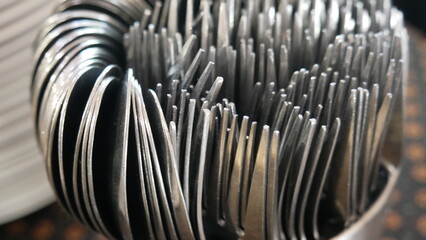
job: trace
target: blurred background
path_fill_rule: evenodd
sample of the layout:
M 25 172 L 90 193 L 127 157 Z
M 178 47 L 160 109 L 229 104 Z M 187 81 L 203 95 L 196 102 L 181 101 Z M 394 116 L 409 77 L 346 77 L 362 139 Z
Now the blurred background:
M 0 240 L 31 240 L 64 239 L 68 240 L 91 239 L 104 239 L 103 237 L 92 232 L 70 218 L 55 201 L 44 173 L 44 164 L 39 152 L 32 127 L 32 114 L 29 101 L 29 89 L 31 70 L 31 45 L 40 24 L 52 11 L 58 0 L 0 0 Z M 404 141 L 405 145 L 403 171 L 398 185 L 391 198 L 392 206 L 385 221 L 385 229 L 381 240 L 415 240 L 426 239 L 426 94 L 426 24 L 426 0 L 394 0 L 394 4 L 404 12 L 410 35 L 410 76 L 408 81 Z
M 31 46 L 41 24 L 52 11 L 56 1 L 48 0 L 0 0 L 0 224 L 5 223 L 28 214 L 53 202 L 54 198 L 47 180 L 41 155 L 35 140 L 32 115 L 29 99 L 29 91 L 32 60 L 32 50 Z
M 426 13 L 425 15 L 426 7 L 426 1 L 422 0 L 393 0 L 395 5 L 404 12 L 406 21 L 408 22 L 417 28 L 424 33 L 426 33 Z

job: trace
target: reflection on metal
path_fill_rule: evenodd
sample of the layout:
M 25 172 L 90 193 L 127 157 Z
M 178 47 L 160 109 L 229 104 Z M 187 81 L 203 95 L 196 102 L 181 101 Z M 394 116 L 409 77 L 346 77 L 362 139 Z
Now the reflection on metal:
M 36 42 L 36 58 L 32 86 L 32 102 L 39 141 L 47 162 L 49 179 L 65 209 L 86 225 L 110 238 L 141 239 L 370 239 L 380 232 L 377 225 L 398 175 L 401 132 L 403 85 L 406 79 L 407 37 L 401 13 L 392 7 L 389 0 L 365 1 L 292 1 L 226 0 L 222 1 L 194 0 L 143 1 L 129 0 L 116 1 L 68 0 L 62 2 L 57 11 L 46 23 Z M 393 154 L 381 154 L 390 148 Z

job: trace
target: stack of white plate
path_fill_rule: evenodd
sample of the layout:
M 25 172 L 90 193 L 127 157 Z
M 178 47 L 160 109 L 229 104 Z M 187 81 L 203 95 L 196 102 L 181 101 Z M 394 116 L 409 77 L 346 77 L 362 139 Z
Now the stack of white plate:
M 29 100 L 30 93 L 29 88 L 31 80 L 32 62 L 32 44 L 42 22 L 52 13 L 57 0 L 0 0 L 0 7 L 0 224 L 16 219 L 32 212 L 52 202 L 54 198 L 46 177 L 44 163 L 35 138 L 32 116 Z

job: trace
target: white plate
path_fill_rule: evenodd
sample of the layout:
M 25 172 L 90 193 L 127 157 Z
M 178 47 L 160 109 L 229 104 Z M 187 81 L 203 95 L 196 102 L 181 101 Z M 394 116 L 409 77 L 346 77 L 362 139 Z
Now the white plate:
M 18 115 L 16 114 L 19 108 L 20 109 L 24 107 L 24 106 L 28 104 L 29 99 L 28 97 L 29 93 L 21 90 L 13 94 L 7 94 L 7 95 L 3 97 L 3 96 L 0 97 L 0 101 L 2 102 L 0 105 L 0 127 L 3 122 L 4 119 L 10 120 L 22 117 L 24 115 Z M 28 111 L 27 107 L 24 111 Z
M 40 8 L 40 7 L 43 2 L 43 0 L 22 0 L 18 1 L 15 1 L 18 3 L 9 6 L 6 12 L 4 10 L 0 16 L 0 28 L 2 28 L 7 25 L 14 21 L 15 21 L 22 17 L 27 15 L 30 11 L 34 11 L 35 9 Z
M 14 6 L 14 5 L 18 3 L 18 1 L 14 0 L 4 0 L 0 1 L 0 12 L 5 12 L 10 8 Z
M 54 198 L 50 187 L 47 183 L 46 175 L 43 168 L 41 166 L 38 168 L 34 168 L 32 174 L 24 178 L 25 182 L 18 187 L 10 189 L 0 189 L 0 210 L 0 224 L 11 221 L 43 207 L 52 202 Z
M 22 15 L 22 17 L 17 19 L 17 20 L 10 23 L 1 28 L 0 29 L 0 36 L 3 36 L 0 40 L 0 45 L 1 45 L 7 42 L 12 41 L 16 38 L 29 31 L 34 29 L 38 29 L 43 20 L 53 11 L 49 8 L 46 8 L 46 5 L 49 6 L 49 1 L 44 0 L 44 2 L 39 2 L 39 7 L 35 9 L 26 15 Z
M 31 67 L 25 67 L 29 70 L 32 69 L 32 58 L 33 60 L 32 53 L 32 47 L 28 45 L 27 45 L 10 56 L 4 59 L 0 59 L 0 80 L 4 80 L 3 76 L 7 74 L 11 74 L 17 72 L 21 72 L 19 71 L 15 71 L 13 70 L 22 66 L 26 66 L 31 65 Z
M 8 82 L 4 85 L 0 87 L 0 103 L 1 101 L 6 101 L 14 95 L 19 92 L 23 92 L 28 91 L 29 86 L 28 82 L 31 80 L 28 77 L 29 71 L 21 71 L 23 72 L 14 78 L 8 78 L 14 80 L 16 81 L 14 81 Z M 28 96 L 26 96 L 25 99 L 28 99 Z M 0 104 L 0 112 L 1 110 L 1 103 Z M 28 93 L 25 94 L 28 95 Z
M 17 53 L 22 49 L 32 45 L 34 35 L 38 32 L 38 28 L 32 27 L 34 28 L 30 29 L 24 33 L 20 36 L 15 37 L 13 42 L 11 41 L 0 43 L 0 60 L 3 61 L 7 60 L 8 58 Z M 40 20 L 39 19 L 40 23 L 42 22 L 41 18 Z
M 32 68 L 32 44 L 43 20 L 47 18 L 52 12 L 57 0 L 0 0 L 0 124 L 0 224 L 19 218 L 51 203 L 54 199 L 54 195 L 47 180 L 45 169 L 45 164 L 35 139 L 32 112 L 29 101 L 29 90 Z
M 33 134 L 31 130 L 30 132 L 26 133 L 26 137 L 18 142 L 22 145 L 19 147 L 9 148 L 8 149 L 6 144 L 0 151 L 0 169 L 3 169 L 10 168 L 14 167 L 15 162 L 24 161 L 29 157 L 34 158 L 34 156 L 38 156 L 40 155 L 40 151 L 38 148 L 37 144 L 35 144 L 35 138 L 34 136 L 28 137 Z M 5 161 L 5 159 L 14 159 L 14 161 Z

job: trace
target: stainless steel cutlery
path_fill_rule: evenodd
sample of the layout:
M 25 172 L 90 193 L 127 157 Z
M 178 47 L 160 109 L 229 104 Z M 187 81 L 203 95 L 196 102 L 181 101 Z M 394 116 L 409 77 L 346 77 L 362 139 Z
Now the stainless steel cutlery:
M 66 0 L 59 5 L 56 12 L 45 24 L 36 41 L 36 57 L 32 88 L 32 101 L 39 142 L 47 161 L 48 175 L 60 201 L 68 211 L 86 225 L 110 238 L 129 239 L 317 239 L 330 238 L 348 229 L 366 213 L 383 190 L 391 174 L 387 163 L 381 154 L 391 120 L 397 113 L 392 111 L 400 101 L 403 83 L 406 78 L 407 36 L 401 13 L 392 7 L 389 0 L 359 1 L 320 0 L 310 1 L 208 0 L 188 1 L 170 0 L 160 1 L 122 0 L 110 1 Z

